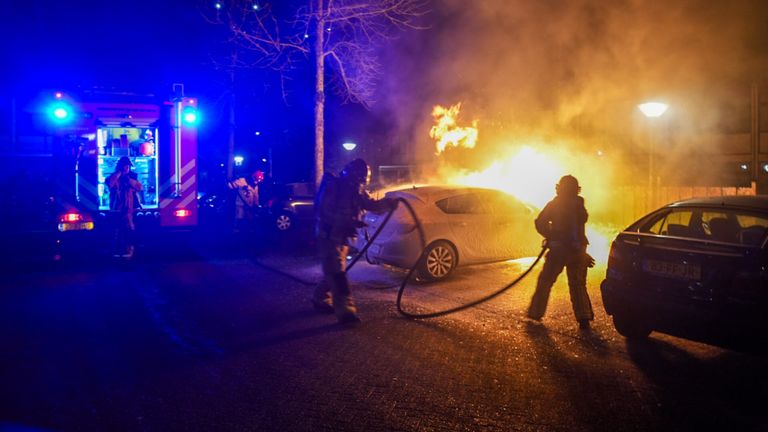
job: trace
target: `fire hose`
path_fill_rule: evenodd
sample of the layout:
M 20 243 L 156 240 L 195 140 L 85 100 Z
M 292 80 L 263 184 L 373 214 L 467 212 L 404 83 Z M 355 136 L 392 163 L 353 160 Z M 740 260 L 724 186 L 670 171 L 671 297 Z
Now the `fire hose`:
M 494 298 L 511 289 L 529 274 L 541 259 L 548 248 L 544 243 L 536 259 L 527 269 L 511 282 L 497 290 L 487 295 L 472 301 L 455 307 L 440 311 L 428 313 L 411 313 L 402 308 L 402 299 L 404 292 L 415 272 L 427 258 L 427 246 L 422 224 L 408 200 L 398 197 L 397 202 L 405 206 L 415 224 L 419 234 L 422 249 L 421 253 L 400 284 L 396 300 L 397 312 L 406 317 L 412 319 L 426 319 L 444 316 L 471 308 Z M 386 215 L 377 229 L 364 245 L 350 261 L 346 269 L 347 273 L 364 255 L 389 222 L 398 206 L 394 206 Z M 305 285 L 314 285 L 314 283 L 303 280 L 293 275 L 268 266 L 263 266 Z
M 404 205 L 414 222 L 418 231 L 422 247 L 422 251 L 418 258 L 408 272 L 406 276 L 402 281 L 399 288 L 396 300 L 397 311 L 402 315 L 411 319 L 425 319 L 434 318 L 451 314 L 473 307 L 490 300 L 502 294 L 517 284 L 529 274 L 542 258 L 547 249 L 546 243 L 542 246 L 541 250 L 535 260 L 527 269 L 511 282 L 499 289 L 483 297 L 455 307 L 440 311 L 428 313 L 412 313 L 407 311 L 402 308 L 402 299 L 404 291 L 415 272 L 427 258 L 427 246 L 422 224 L 409 202 L 402 198 L 397 198 L 398 203 Z M 349 271 L 366 252 L 380 234 L 398 207 L 394 206 L 387 214 L 377 229 L 364 246 L 351 261 L 346 271 Z

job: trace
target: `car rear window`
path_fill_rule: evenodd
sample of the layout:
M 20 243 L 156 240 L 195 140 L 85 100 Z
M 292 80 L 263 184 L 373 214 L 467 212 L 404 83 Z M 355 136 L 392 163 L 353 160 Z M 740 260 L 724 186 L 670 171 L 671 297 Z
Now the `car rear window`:
M 648 219 L 638 227 L 638 231 L 663 236 L 688 238 L 715 241 L 753 246 L 759 246 L 763 244 L 768 234 L 768 215 L 732 209 L 682 208 L 675 208 L 668 211 L 659 213 Z

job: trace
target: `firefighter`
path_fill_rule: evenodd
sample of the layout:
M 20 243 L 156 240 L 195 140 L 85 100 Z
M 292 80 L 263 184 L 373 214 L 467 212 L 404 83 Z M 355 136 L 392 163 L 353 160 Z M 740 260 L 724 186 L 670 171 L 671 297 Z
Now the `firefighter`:
M 340 323 L 355 323 L 359 321 L 346 274 L 346 262 L 350 242 L 356 235 L 356 230 L 364 225 L 360 218 L 364 210 L 382 212 L 395 208 L 397 201 L 390 198 L 375 200 L 370 197 L 365 188 L 370 180 L 370 168 L 363 159 L 355 159 L 345 166 L 338 177 L 326 175 L 322 182 L 317 195 L 315 205 L 317 222 L 316 231 L 319 255 L 324 278 L 315 289 L 311 301 L 317 311 L 335 314 Z
M 586 252 L 588 241 L 585 234 L 585 226 L 588 216 L 583 199 L 579 194 L 581 189 L 576 178 L 570 174 L 562 177 L 556 186 L 556 197 L 548 203 L 540 213 L 535 221 L 536 230 L 544 237 L 549 250 L 527 313 L 530 319 L 540 321 L 545 313 L 551 289 L 557 278 L 565 267 L 566 270 L 572 306 L 575 317 L 581 329 L 589 329 L 590 323 L 594 316 L 586 285 L 587 268 L 594 266 L 594 260 Z
M 259 170 L 255 170 L 248 178 L 242 177 L 227 183 L 228 188 L 236 191 L 235 204 L 235 231 L 241 231 L 250 229 L 252 220 L 259 206 L 259 185 L 264 179 L 264 173 Z
M 133 218 L 135 210 L 139 204 L 136 194 L 142 190 L 142 184 L 137 179 L 136 174 L 131 171 L 132 163 L 128 157 L 123 156 L 118 160 L 115 171 L 105 180 L 109 189 L 110 207 L 115 218 L 115 257 L 131 258 L 134 254 L 135 226 Z

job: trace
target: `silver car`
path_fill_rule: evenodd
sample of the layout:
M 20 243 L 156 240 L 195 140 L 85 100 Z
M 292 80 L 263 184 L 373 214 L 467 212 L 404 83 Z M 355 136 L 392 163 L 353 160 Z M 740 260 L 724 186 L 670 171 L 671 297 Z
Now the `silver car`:
M 410 203 L 422 225 L 426 244 L 426 258 L 417 270 L 419 279 L 434 281 L 445 278 L 458 266 L 492 262 L 533 255 L 538 252 L 541 240 L 534 227 L 534 210 L 506 193 L 497 190 L 458 186 L 417 186 L 389 192 L 384 196 L 405 199 Z M 422 245 L 416 225 L 405 207 L 400 204 L 385 228 L 368 250 L 367 257 L 369 262 L 408 268 L 412 267 L 422 252 Z M 358 249 L 362 248 L 366 241 L 376 230 L 387 214 L 369 213 L 363 218 L 367 226 L 359 232 Z

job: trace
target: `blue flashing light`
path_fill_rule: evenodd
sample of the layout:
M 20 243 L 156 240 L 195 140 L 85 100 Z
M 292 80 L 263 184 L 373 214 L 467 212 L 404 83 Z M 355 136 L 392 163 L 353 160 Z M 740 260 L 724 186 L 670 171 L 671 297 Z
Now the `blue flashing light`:
M 73 117 L 73 112 L 72 108 L 68 105 L 62 102 L 57 102 L 47 108 L 49 109 L 47 111 L 50 118 L 53 122 L 60 123 L 65 123 L 71 121 Z
M 60 120 L 64 120 L 65 119 L 69 116 L 69 112 L 64 108 L 63 107 L 59 107 L 54 109 L 52 113 L 54 117 Z
M 185 123 L 189 125 L 194 125 L 198 120 L 198 115 L 196 110 L 194 107 L 188 106 L 183 109 L 182 114 L 182 118 Z
M 220 10 L 223 6 L 221 2 L 216 2 L 214 6 L 217 10 Z

